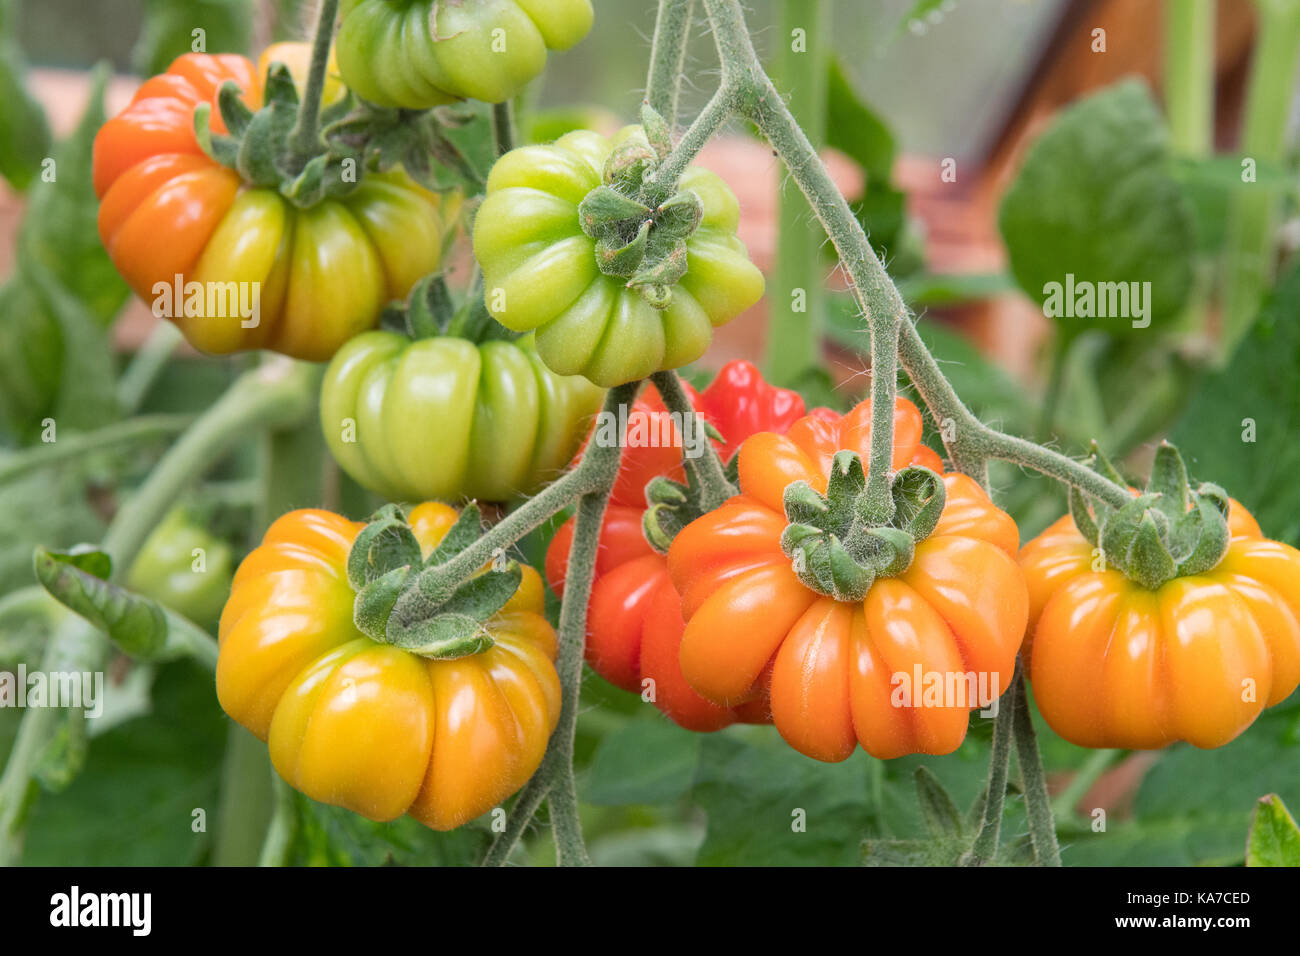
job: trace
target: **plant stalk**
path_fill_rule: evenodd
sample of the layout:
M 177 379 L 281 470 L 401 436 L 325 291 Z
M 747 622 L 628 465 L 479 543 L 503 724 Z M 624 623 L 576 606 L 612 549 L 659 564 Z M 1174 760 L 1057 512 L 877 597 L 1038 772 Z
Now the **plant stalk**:
M 651 50 L 651 58 L 645 96 L 646 102 L 666 120 L 670 129 L 675 126 L 679 108 L 680 89 L 683 76 L 686 50 L 689 39 L 694 0 L 663 0 L 659 6 Z

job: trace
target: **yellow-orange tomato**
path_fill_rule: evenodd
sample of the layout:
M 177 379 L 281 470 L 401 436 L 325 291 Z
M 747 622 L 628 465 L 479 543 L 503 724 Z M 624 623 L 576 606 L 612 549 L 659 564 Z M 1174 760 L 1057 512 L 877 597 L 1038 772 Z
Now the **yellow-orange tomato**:
M 430 660 L 366 637 L 353 626 L 354 592 L 345 573 L 349 548 L 364 526 L 323 510 L 299 510 L 279 518 L 239 568 L 220 625 L 217 689 L 221 705 L 230 716 L 268 743 L 273 764 L 285 781 L 317 801 L 343 806 L 374 820 L 390 820 L 407 813 L 433 829 L 450 830 L 488 811 L 522 786 L 539 766 L 560 711 L 560 687 L 553 663 L 558 648 L 555 634 L 543 615 L 544 597 L 540 575 L 525 566 L 519 591 L 484 625 L 495 643 L 484 652 L 453 660 Z M 426 557 L 454 524 L 458 513 L 449 506 L 429 502 L 414 509 L 408 519 Z
M 1027 590 L 1013 559 L 1019 535 L 1013 520 L 993 504 L 976 482 L 963 475 L 945 475 L 946 505 L 932 534 L 917 545 L 911 565 L 900 576 L 876 578 L 862 601 L 838 601 L 810 588 L 799 578 L 779 542 L 786 525 L 782 498 L 787 484 L 801 480 L 824 492 L 835 452 L 847 449 L 869 458 L 870 402 L 864 402 L 839 421 L 809 415 L 783 434 L 757 433 L 739 451 L 740 495 L 686 527 L 674 540 L 667 559 L 687 623 L 679 658 L 685 678 L 701 695 L 730 707 L 768 694 L 775 724 L 787 742 L 806 755 L 831 762 L 846 759 L 859 743 L 874 757 L 891 758 L 913 753 L 948 754 L 965 738 L 970 708 L 984 705 L 1010 685 L 1027 615 Z M 900 398 L 896 407 L 894 468 L 917 462 L 935 469 L 939 459 L 921 445 L 921 416 L 914 406 Z
M 1205 749 L 1224 745 L 1244 731 L 1265 707 L 1281 702 L 1300 684 L 1300 552 L 1285 544 L 1264 539 L 1256 521 L 1239 502 L 1231 501 L 1228 520 L 1232 538 L 1224 559 L 1209 572 L 1170 580 L 1153 592 L 1103 564 L 1067 514 L 1024 547 L 1019 557 L 1031 595 L 1026 660 L 1037 706 L 1048 724 L 1065 739 L 1085 747 L 1156 749 L 1180 740 Z
M 233 55 L 185 54 L 164 73 L 144 82 L 124 111 L 106 122 L 95 138 L 93 167 L 94 187 L 101 201 L 98 220 L 100 237 L 116 268 L 141 298 L 178 326 L 196 349 L 215 354 L 266 348 L 309 361 L 327 361 L 345 341 L 375 325 L 388 302 L 404 298 L 416 282 L 439 266 L 445 229 L 442 201 L 399 170 L 365 176 L 354 192 L 300 209 L 273 188 L 254 187 L 204 153 L 194 132 L 194 113 L 203 104 L 213 105 L 209 125 L 214 133 L 227 132 L 216 101 L 223 84 L 233 81 L 243 92 L 243 101 L 254 110 L 262 104 L 262 80 L 249 60 Z M 289 51 L 268 51 L 269 59 L 293 59 Z

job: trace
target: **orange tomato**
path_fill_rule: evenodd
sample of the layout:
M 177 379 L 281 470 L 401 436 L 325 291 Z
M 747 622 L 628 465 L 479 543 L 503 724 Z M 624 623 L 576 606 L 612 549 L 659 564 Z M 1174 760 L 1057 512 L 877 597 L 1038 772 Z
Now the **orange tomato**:
M 1206 749 L 1225 745 L 1246 729 L 1264 708 L 1281 702 L 1300 685 L 1300 552 L 1285 544 L 1264 539 L 1256 521 L 1240 503 L 1231 500 L 1228 521 L 1232 536 L 1226 556 L 1209 572 L 1170 580 L 1152 592 L 1103 564 L 1067 514 L 1024 547 L 1019 557 L 1030 593 L 1030 636 L 1026 658 L 1038 708 L 1049 725 L 1066 740 L 1087 747 L 1156 749 L 1181 740 Z
M 450 830 L 488 811 L 522 786 L 539 766 L 560 711 L 560 686 L 554 665 L 557 637 L 543 615 L 544 597 L 540 575 L 526 566 L 516 595 L 484 625 L 495 643 L 480 653 L 452 660 L 431 660 L 366 637 L 353 625 L 354 592 L 345 573 L 349 549 L 364 525 L 321 510 L 299 510 L 278 519 L 238 569 L 220 624 L 217 689 L 221 705 L 230 716 L 268 743 L 273 766 L 286 781 L 315 800 L 345 807 L 374 820 L 390 820 L 407 813 L 434 830 Z M 442 503 L 415 507 L 408 518 L 426 558 L 455 522 L 458 512 Z
M 1010 685 L 1027 615 L 1027 593 L 1014 559 L 1019 530 L 970 477 L 945 475 L 946 504 L 932 535 L 917 544 L 912 564 L 898 577 L 876 579 L 862 601 L 840 602 L 809 587 L 799 577 L 779 543 L 787 524 L 782 499 L 787 485 L 801 480 L 824 492 L 835 452 L 847 449 L 869 458 L 870 404 L 868 400 L 839 420 L 811 415 L 794 424 L 784 436 L 763 432 L 748 439 L 739 452 L 741 495 L 687 526 L 675 539 L 668 555 L 668 570 L 681 596 L 686 625 L 679 658 L 686 681 L 705 697 L 729 707 L 767 696 L 778 732 L 801 753 L 825 761 L 845 760 L 860 743 L 874 757 L 890 758 L 912 753 L 949 754 L 964 740 L 970 708 L 986 705 Z M 921 415 L 911 403 L 899 398 L 895 412 L 894 469 L 914 462 L 939 470 L 939 457 L 921 444 Z

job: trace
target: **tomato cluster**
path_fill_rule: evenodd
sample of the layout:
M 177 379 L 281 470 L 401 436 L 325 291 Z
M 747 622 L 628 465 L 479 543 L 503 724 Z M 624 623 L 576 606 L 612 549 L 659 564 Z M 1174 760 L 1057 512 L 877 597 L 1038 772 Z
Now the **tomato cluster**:
M 699 360 L 717 328 L 760 300 L 764 281 L 737 235 L 738 201 L 721 177 L 696 166 L 661 184 L 672 146 L 652 114 L 608 137 L 584 129 L 500 155 L 476 197 L 427 189 L 380 147 L 361 151 L 360 181 L 327 187 L 312 179 L 330 153 L 258 159 L 255 138 L 284 119 L 283 103 L 306 90 L 310 48 L 280 43 L 254 64 L 240 56 L 188 54 L 145 84 L 95 138 L 94 177 L 103 245 L 132 288 L 206 353 L 266 349 L 324 364 L 319 422 L 334 460 L 359 484 L 392 502 L 423 502 L 408 513 L 380 512 L 369 525 L 316 509 L 281 516 L 229 580 L 230 547 L 173 517 L 156 533 L 128 584 L 202 623 L 220 613 L 217 694 L 226 713 L 267 742 L 276 771 L 306 795 L 382 821 L 408 814 L 434 829 L 452 829 L 497 806 L 537 772 L 562 709 L 556 644 L 538 571 L 481 568 L 450 595 L 427 582 L 480 530 L 446 501 L 520 502 L 576 466 L 608 390 Z M 872 403 L 808 412 L 799 393 L 771 386 L 749 362 L 730 362 L 705 389 L 684 396 L 710 436 L 691 449 L 684 425 L 649 386 L 628 413 L 629 433 L 673 438 L 627 444 L 600 531 L 586 622 L 585 659 L 597 673 L 691 731 L 716 731 L 738 722 L 769 724 L 798 752 L 822 761 L 953 753 L 965 740 L 972 711 L 995 707 L 1022 664 L 1042 716 L 1062 738 L 1086 747 L 1223 746 L 1300 685 L 1300 551 L 1266 539 L 1245 507 L 1201 491 L 1208 541 L 1224 545 L 1154 579 L 1127 566 L 1136 546 L 1085 536 L 1091 519 L 1064 517 L 1022 548 L 1018 526 L 968 474 L 946 473 L 910 400 L 896 399 L 889 474 L 871 474 Z M 504 103 L 592 27 L 590 0 L 346 0 L 323 104 L 381 124 L 466 99 Z M 457 311 L 434 295 L 445 244 L 463 210 L 473 210 L 472 249 L 481 274 Z M 546 580 L 563 597 L 576 528 L 570 519 L 553 535 L 545 559 Z M 1183 506 L 1162 501 L 1160 539 L 1187 561 Z M 717 455 L 720 473 L 709 488 L 688 460 Z M 185 571 L 187 556 L 202 550 L 212 564 L 203 577 Z M 1144 515 L 1144 549 L 1153 554 L 1156 519 Z M 507 579 L 498 603 L 470 612 Z

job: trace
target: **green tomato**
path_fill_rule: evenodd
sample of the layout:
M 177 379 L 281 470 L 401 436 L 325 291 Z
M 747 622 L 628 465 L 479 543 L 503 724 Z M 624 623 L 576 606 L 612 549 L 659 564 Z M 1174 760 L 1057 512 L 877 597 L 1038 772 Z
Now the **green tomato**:
M 740 212 L 734 194 L 716 173 L 690 166 L 680 180 L 679 190 L 696 193 L 704 212 L 698 228 L 686 239 L 687 271 L 672 287 L 666 308 L 655 308 L 621 276 L 604 274 L 597 265 L 596 241 L 583 232 L 577 207 L 589 193 L 601 185 L 604 163 L 615 147 L 634 141 L 650 148 L 640 127 L 627 127 L 611 139 L 589 131 L 573 131 L 548 146 L 526 146 L 507 153 L 494 164 L 474 226 L 473 249 L 484 274 L 487 308 L 500 323 L 518 332 L 536 330 L 537 352 L 550 368 L 562 375 L 581 375 L 606 388 L 696 361 L 710 345 L 713 328 L 729 321 L 761 299 L 765 282 L 736 233 Z
M 182 509 L 174 509 L 151 533 L 131 568 L 126 582 L 129 589 L 158 602 L 196 623 L 209 628 L 216 624 L 230 591 L 233 574 L 233 553 L 229 544 L 188 519 Z
M 424 109 L 468 98 L 495 103 L 508 101 L 544 69 L 548 49 L 565 50 L 579 42 L 590 30 L 595 15 L 589 0 L 384 0 L 343 0 L 341 25 L 336 42 L 337 60 L 344 82 L 361 97 L 380 106 Z
M 339 351 L 326 371 L 321 398 L 321 420 L 325 437 L 337 464 L 360 484 L 394 501 L 457 500 L 509 501 L 534 492 L 564 469 L 574 455 L 604 394 L 581 377 L 557 377 L 539 360 L 529 337 L 515 342 L 495 340 L 477 344 L 454 336 L 415 340 L 393 332 L 375 331 L 356 336 Z

